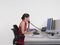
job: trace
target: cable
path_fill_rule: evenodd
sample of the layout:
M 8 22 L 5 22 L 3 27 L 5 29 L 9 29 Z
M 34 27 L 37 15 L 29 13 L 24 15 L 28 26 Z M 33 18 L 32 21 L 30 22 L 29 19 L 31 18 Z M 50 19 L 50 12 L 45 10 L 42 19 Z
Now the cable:
M 33 24 L 30 22 L 31 25 L 40 30 L 41 30 L 41 29 L 37 27 Z

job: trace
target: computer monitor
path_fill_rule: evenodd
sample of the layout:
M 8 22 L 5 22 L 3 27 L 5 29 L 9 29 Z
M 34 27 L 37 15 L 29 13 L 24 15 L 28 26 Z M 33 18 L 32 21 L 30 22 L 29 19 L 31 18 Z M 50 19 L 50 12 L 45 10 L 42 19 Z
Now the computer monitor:
M 52 30 L 53 18 L 49 18 L 47 21 L 47 30 Z

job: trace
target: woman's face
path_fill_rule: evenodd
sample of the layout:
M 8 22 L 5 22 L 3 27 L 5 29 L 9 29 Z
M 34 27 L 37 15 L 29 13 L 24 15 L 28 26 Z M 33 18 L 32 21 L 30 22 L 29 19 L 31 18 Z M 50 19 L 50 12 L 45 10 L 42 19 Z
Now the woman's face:
M 28 22 L 30 19 L 30 17 L 25 18 Z

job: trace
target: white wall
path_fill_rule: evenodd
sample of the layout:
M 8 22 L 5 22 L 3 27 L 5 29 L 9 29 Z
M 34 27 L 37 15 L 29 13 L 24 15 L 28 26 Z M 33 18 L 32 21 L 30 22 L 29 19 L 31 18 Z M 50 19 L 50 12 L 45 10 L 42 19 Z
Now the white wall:
M 59 19 L 60 18 L 59 14 L 60 16 L 60 0 L 0 0 L 0 45 L 11 45 L 12 44 L 12 40 L 14 36 L 13 37 L 13 32 L 11 30 L 13 24 L 15 24 L 19 25 L 19 24 L 21 20 L 22 19 L 20 19 L 23 13 L 26 12 L 30 14 L 31 19 L 30 19 L 32 23 L 36 25 L 36 26 L 40 28 L 41 27 L 46 25 L 46 22 L 47 18 L 53 17 L 55 19 Z

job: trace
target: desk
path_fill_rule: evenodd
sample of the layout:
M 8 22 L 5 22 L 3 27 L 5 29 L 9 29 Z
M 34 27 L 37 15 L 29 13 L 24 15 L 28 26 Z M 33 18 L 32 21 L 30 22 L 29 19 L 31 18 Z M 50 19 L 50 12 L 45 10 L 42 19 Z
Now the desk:
M 53 44 L 60 44 L 60 39 L 50 39 L 46 37 L 41 36 L 43 35 L 38 35 L 41 37 L 36 37 L 32 36 L 30 37 L 27 35 L 26 34 L 25 41 L 25 45 L 41 45 L 50 44 L 48 45 Z

